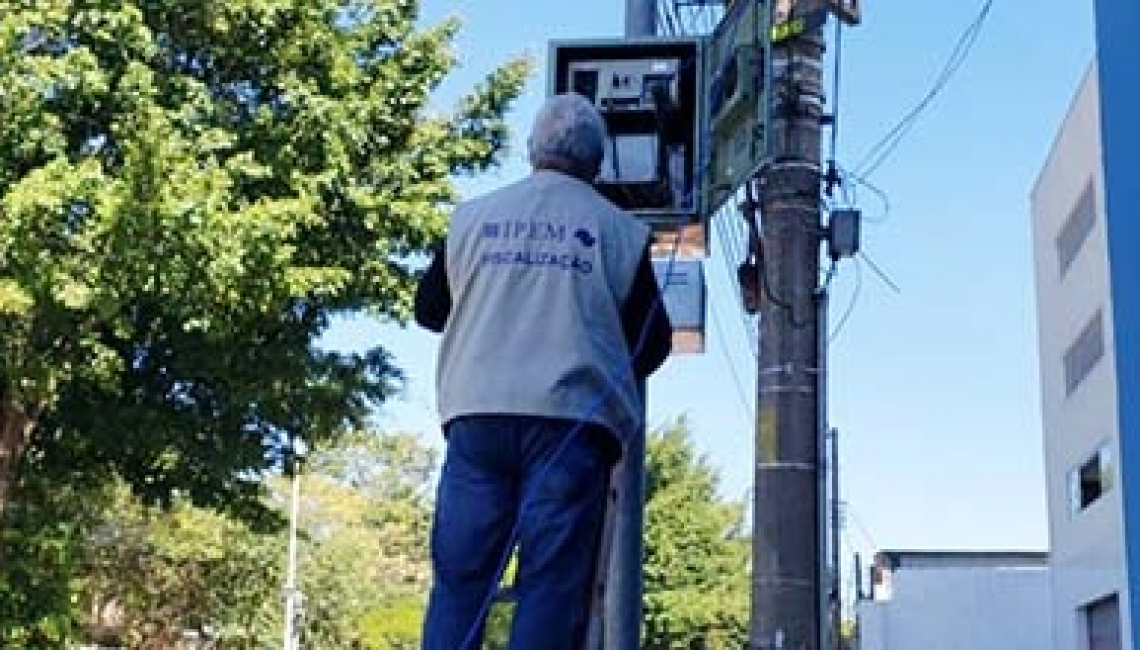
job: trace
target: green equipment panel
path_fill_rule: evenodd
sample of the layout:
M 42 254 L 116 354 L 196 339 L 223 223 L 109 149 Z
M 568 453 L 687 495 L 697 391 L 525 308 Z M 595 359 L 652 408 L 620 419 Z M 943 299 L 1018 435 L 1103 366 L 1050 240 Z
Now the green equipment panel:
M 707 113 L 708 155 L 703 166 L 703 204 L 707 215 L 711 215 L 758 170 L 766 153 L 766 129 L 768 109 L 767 75 L 769 37 L 771 30 L 771 11 L 769 3 L 758 0 L 741 0 L 732 4 L 707 44 L 705 77 L 708 81 L 706 106 Z

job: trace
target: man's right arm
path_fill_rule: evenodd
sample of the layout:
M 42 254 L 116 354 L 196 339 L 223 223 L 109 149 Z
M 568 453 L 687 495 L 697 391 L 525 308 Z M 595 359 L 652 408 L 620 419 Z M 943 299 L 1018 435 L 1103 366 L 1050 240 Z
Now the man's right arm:
M 628 347 L 633 356 L 633 366 L 635 374 L 639 379 L 645 379 L 662 365 L 671 352 L 672 338 L 672 326 L 668 318 L 659 286 L 652 267 L 649 244 L 644 250 L 638 266 L 632 286 L 621 311 L 623 327 Z
M 448 283 L 445 264 L 445 245 L 438 245 L 435 250 L 431 263 L 417 287 L 414 305 L 414 316 L 417 323 L 428 330 L 439 333 L 443 331 L 452 306 L 452 300 Z

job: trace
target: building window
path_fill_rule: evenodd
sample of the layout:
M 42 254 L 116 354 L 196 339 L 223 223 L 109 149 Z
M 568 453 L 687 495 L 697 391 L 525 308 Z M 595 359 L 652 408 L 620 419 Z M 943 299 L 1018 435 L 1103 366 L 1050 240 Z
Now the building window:
M 1110 490 L 1114 481 L 1114 471 L 1110 445 L 1106 443 L 1089 459 L 1079 467 L 1071 471 L 1069 475 L 1069 487 L 1071 512 L 1076 513 L 1082 511 L 1098 500 L 1104 494 Z
M 1067 396 L 1071 395 L 1104 355 L 1105 350 L 1102 313 L 1099 309 L 1064 354 L 1064 377 Z
M 1088 650 L 1122 650 L 1121 631 L 1119 616 L 1119 605 L 1117 595 L 1113 594 L 1082 607 Z
M 1077 256 L 1092 230 L 1096 222 L 1096 207 L 1094 187 L 1091 179 L 1085 187 L 1055 240 L 1061 277 L 1063 277 Z

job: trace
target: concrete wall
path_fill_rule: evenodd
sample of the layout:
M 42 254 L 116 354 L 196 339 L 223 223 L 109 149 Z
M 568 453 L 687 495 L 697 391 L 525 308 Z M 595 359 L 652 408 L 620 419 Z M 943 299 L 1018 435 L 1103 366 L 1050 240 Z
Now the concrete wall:
M 859 627 L 859 650 L 1038 650 L 1051 647 L 1049 584 L 1049 571 L 1045 568 L 983 568 L 912 569 L 900 570 L 892 577 L 891 600 L 861 602 L 857 607 Z
M 1100 134 L 1099 89 L 1096 71 L 1091 69 L 1078 92 L 1031 196 L 1037 301 L 1044 444 L 1050 522 L 1055 648 L 1085 650 L 1082 607 L 1107 595 L 1118 592 L 1124 602 L 1126 587 L 1120 471 L 1122 454 L 1119 431 L 1115 333 L 1108 255 L 1108 232 L 1105 216 L 1105 192 Z M 1103 314 L 1105 355 L 1076 389 L 1069 393 L 1064 378 L 1064 354 L 1098 309 Z M 1113 485 L 1101 498 L 1085 509 L 1074 513 L 1069 482 L 1071 474 L 1096 454 L 1105 445 L 1112 457 Z M 1062 276 L 1055 240 L 1090 182 L 1095 197 L 1096 223 L 1077 256 Z

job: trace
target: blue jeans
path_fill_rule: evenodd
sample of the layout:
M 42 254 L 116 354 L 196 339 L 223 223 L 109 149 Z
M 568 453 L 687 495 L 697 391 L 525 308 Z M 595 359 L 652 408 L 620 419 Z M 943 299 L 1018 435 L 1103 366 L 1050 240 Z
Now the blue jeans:
M 497 589 L 496 574 L 515 534 L 518 550 L 516 603 L 509 644 L 510 650 L 567 650 L 580 647 L 587 627 L 589 598 L 602 526 L 611 463 L 598 439 L 611 434 L 596 426 L 582 427 L 569 421 L 513 416 L 475 416 L 453 420 L 447 427 L 448 444 L 438 490 L 431 542 L 434 579 L 424 624 L 423 650 L 475 650 L 481 646 L 487 602 Z

